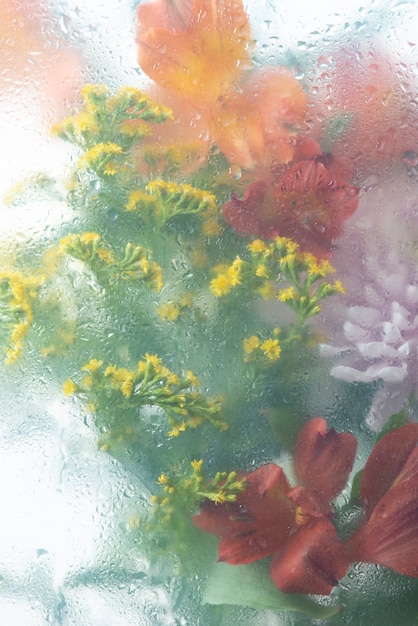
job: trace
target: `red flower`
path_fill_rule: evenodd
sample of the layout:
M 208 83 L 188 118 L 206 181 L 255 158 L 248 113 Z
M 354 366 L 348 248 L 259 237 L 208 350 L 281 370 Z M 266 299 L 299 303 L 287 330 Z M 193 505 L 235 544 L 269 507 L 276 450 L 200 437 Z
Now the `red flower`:
M 365 520 L 360 529 L 348 540 L 347 545 L 351 561 L 362 561 L 381 564 L 408 576 L 418 577 L 418 423 L 404 426 L 389 433 L 376 444 L 365 466 L 360 485 L 360 499 L 365 510 Z
M 240 564 L 252 562 L 271 555 L 281 544 L 292 526 L 294 517 L 294 506 L 286 495 L 290 488 L 287 480 L 281 468 L 274 464 L 267 464 L 247 475 L 248 487 L 234 502 L 220 505 L 207 500 L 203 503 L 200 513 L 193 518 L 195 524 L 201 529 L 216 535 L 221 539 L 218 551 L 219 560 L 234 564 Z
M 266 239 L 271 239 L 278 235 L 288 237 L 300 244 L 302 250 L 309 251 L 320 257 L 328 257 L 332 251 L 335 240 L 341 235 L 343 222 L 357 209 L 359 188 L 347 182 L 344 172 L 335 164 L 330 156 L 324 155 L 298 161 L 290 166 L 278 183 L 269 187 L 265 182 L 258 181 L 249 186 L 243 199 L 233 198 L 223 206 L 224 219 L 237 231 L 245 235 L 253 235 Z
M 346 485 L 348 475 L 352 467 L 357 445 L 355 437 L 348 433 L 338 433 L 333 429 L 327 430 L 326 421 L 319 416 L 310 420 L 300 431 L 295 450 L 294 461 L 295 474 L 299 483 L 312 490 L 316 490 L 327 503 L 336 496 Z
M 271 567 L 271 576 L 273 581 L 283 592 L 328 595 L 332 589 L 347 572 L 349 564 L 343 543 L 339 540 L 335 529 L 331 522 L 325 518 L 305 526 L 279 551 L 273 557 Z
M 349 565 L 344 546 L 339 540 L 334 527 L 328 519 L 331 513 L 329 500 L 341 490 L 341 481 L 346 482 L 353 463 L 356 447 L 355 437 L 346 433 L 327 432 L 324 418 L 314 418 L 308 422 L 301 431 L 295 450 L 295 464 L 298 473 L 309 484 L 291 489 L 281 468 L 273 464 L 268 464 L 247 475 L 248 487 L 233 503 L 217 504 L 208 501 L 204 502 L 198 515 L 194 516 L 194 523 L 200 528 L 220 537 L 219 559 L 232 564 L 249 563 L 273 555 L 271 570 L 272 579 L 282 591 L 289 592 L 329 594 L 331 590 L 346 573 Z M 318 490 L 313 480 L 314 473 L 322 471 L 327 462 L 325 476 L 318 475 Z M 305 463 L 311 464 L 311 469 L 305 468 Z

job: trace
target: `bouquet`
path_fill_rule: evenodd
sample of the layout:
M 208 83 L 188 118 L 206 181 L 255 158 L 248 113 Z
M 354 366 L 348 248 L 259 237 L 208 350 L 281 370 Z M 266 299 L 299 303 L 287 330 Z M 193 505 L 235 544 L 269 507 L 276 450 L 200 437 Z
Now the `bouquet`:
M 19 247 L 0 272 L 1 331 L 5 367 L 13 369 L 23 362 L 29 377 L 37 374 L 40 360 L 46 376 L 58 384 L 61 397 L 95 434 L 99 451 L 125 467 L 144 494 L 123 529 L 131 549 L 147 557 L 156 576 L 177 581 L 171 592 L 180 623 L 209 624 L 254 623 L 267 611 L 276 624 L 342 623 L 414 623 L 418 570 L 418 424 L 415 419 L 418 333 L 418 285 L 413 237 L 416 231 L 413 186 L 416 175 L 417 116 L 405 86 L 409 70 L 398 70 L 385 53 L 369 43 L 334 44 L 332 55 L 303 59 L 307 69 L 301 79 L 294 62 L 262 64 L 242 0 L 152 0 L 138 4 L 137 18 L 138 65 L 150 81 L 146 88 L 84 83 L 77 109 L 53 125 L 52 135 L 73 145 L 73 162 L 60 181 L 36 180 L 35 193 L 62 198 L 74 216 L 32 247 Z M 22 203 L 28 188 L 24 184 L 10 201 Z M 181 603 L 185 590 L 194 597 L 187 609 Z M 405 200 L 401 202 L 392 181 L 402 186 Z

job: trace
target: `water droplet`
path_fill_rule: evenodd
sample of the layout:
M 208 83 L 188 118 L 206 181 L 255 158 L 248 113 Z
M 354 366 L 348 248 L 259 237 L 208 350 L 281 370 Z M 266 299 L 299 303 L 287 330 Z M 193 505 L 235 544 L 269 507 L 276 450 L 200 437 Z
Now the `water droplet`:
M 240 166 L 237 164 L 232 164 L 230 168 L 229 167 L 229 172 L 232 178 L 236 180 L 238 180 L 240 179 L 242 175 L 242 171 Z

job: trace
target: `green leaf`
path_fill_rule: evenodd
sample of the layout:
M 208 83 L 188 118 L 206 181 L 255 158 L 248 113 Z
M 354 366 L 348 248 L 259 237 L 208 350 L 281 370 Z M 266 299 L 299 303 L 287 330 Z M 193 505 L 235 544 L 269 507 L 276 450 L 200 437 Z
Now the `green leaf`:
M 339 612 L 340 606 L 334 605 L 323 606 L 303 595 L 295 594 L 286 594 L 282 592 L 275 586 L 270 577 L 267 569 L 259 564 L 239 565 L 231 565 L 220 562 L 215 565 L 209 579 L 202 603 L 214 605 L 227 604 L 245 606 L 257 609 L 267 609 L 281 611 L 291 611 L 298 612 L 315 619 L 326 619 Z
M 350 497 L 350 504 L 357 503 L 361 502 L 360 501 L 360 485 L 363 472 L 363 469 L 358 471 L 355 475 L 353 479 L 351 492 Z
M 409 422 L 408 417 L 408 405 L 396 413 L 391 416 L 378 434 L 376 438 L 376 443 L 381 439 L 387 434 L 392 431 L 405 425 Z

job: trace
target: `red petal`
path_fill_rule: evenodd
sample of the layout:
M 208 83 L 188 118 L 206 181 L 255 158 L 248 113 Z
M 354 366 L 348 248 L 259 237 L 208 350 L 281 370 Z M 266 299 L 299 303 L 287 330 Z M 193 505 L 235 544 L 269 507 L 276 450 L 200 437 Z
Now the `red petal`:
M 411 453 L 418 444 L 418 423 L 408 424 L 388 433 L 375 445 L 366 463 L 362 476 L 360 487 L 360 498 L 366 513 L 366 518 L 370 515 L 376 505 L 390 488 L 399 476 L 405 463 Z
M 218 552 L 219 560 L 234 564 L 248 563 L 271 555 L 283 542 L 294 519 L 294 504 L 285 496 L 289 490 L 289 484 L 281 468 L 274 464 L 268 464 L 261 467 L 247 476 L 249 485 L 243 494 L 239 494 L 235 502 L 222 504 L 216 504 L 207 500 L 202 506 L 199 514 L 192 518 L 196 526 L 221 538 Z
M 342 490 L 346 483 L 354 461 L 357 445 L 355 437 L 349 433 L 338 433 L 332 429 L 327 431 L 326 421 L 321 416 L 312 419 L 300 430 L 294 453 L 294 464 L 297 481 L 309 489 L 317 491 L 327 503 Z
M 327 186 L 329 182 L 329 176 L 326 168 L 318 159 L 312 159 L 299 162 L 291 167 L 282 178 L 280 184 L 280 191 L 285 192 L 294 191 L 302 194 L 322 188 Z
M 285 593 L 319 594 L 328 595 L 332 589 L 347 572 L 349 564 L 343 544 L 339 540 L 334 526 L 327 519 L 323 519 L 303 528 L 293 536 L 284 549 L 274 555 L 271 566 L 271 574 L 273 582 Z
M 415 447 L 407 460 L 393 486 L 386 493 L 375 507 L 367 524 L 348 540 L 348 547 L 352 560 L 379 563 L 408 576 L 418 577 L 418 448 Z
M 223 209 L 223 214 L 226 222 L 238 232 L 244 235 L 253 235 L 261 237 L 268 237 L 266 234 L 266 227 L 262 219 L 263 208 L 267 191 L 267 185 L 262 181 L 258 181 L 251 184 L 247 189 L 243 199 L 241 200 L 236 197 L 225 203 Z M 278 233 L 271 233 L 270 238 L 274 236 Z

